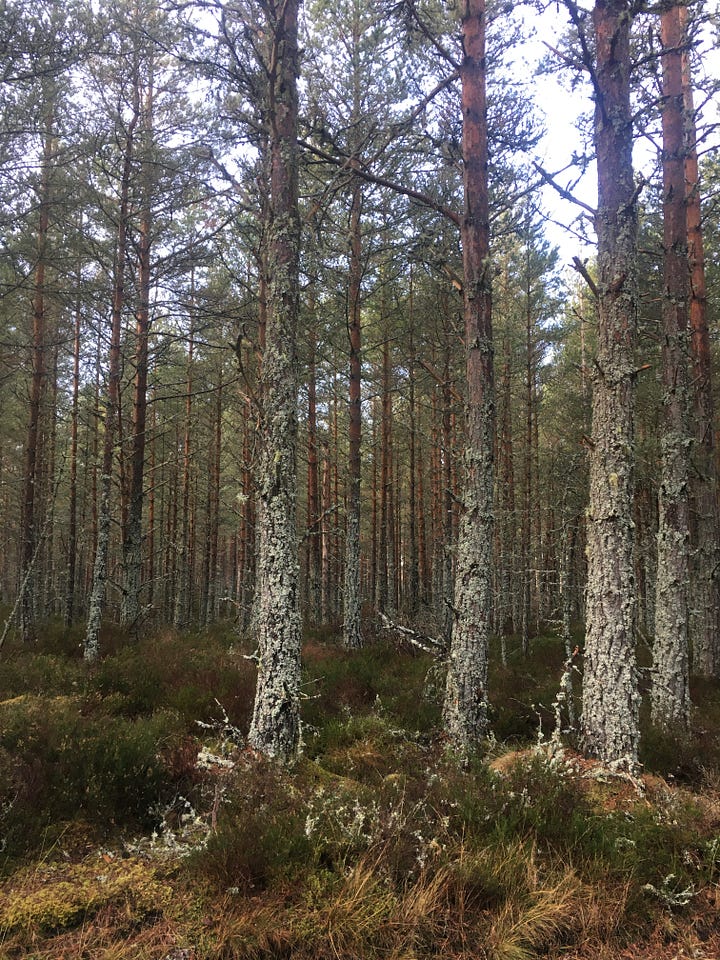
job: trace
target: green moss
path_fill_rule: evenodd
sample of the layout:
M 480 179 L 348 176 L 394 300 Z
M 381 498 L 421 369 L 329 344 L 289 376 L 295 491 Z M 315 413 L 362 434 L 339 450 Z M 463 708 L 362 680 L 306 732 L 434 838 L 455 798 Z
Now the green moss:
M 0 936 L 19 930 L 42 933 L 77 925 L 105 905 L 122 904 L 132 918 L 139 919 L 150 913 L 161 911 L 170 905 L 173 895 L 172 889 L 157 877 L 155 869 L 143 862 L 132 859 L 115 860 L 105 856 L 68 866 L 48 865 L 36 866 L 16 875 L 0 900 Z

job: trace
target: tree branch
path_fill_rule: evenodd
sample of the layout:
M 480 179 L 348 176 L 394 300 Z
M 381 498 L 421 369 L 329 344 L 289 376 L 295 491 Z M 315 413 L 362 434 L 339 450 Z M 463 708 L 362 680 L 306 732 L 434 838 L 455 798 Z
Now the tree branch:
M 596 284 L 582 261 L 576 255 L 573 259 L 573 265 L 577 272 L 580 273 L 583 278 L 586 282 L 596 300 L 599 300 L 599 293 Z
M 460 215 L 451 209 L 436 201 L 428 195 L 371 173 L 367 169 L 360 167 L 352 170 L 353 175 L 358 177 L 371 184 L 384 187 L 418 202 L 444 216 L 460 228 L 461 224 Z M 300 140 L 299 143 L 305 150 L 327 162 L 345 169 L 349 169 L 352 158 L 348 157 L 336 157 L 324 151 L 305 140 Z
M 545 183 L 553 187 L 562 198 L 570 202 L 575 204 L 588 212 L 595 218 L 597 211 L 585 202 L 580 200 L 566 189 L 556 182 L 555 175 L 549 173 L 541 166 L 536 161 L 533 165 Z

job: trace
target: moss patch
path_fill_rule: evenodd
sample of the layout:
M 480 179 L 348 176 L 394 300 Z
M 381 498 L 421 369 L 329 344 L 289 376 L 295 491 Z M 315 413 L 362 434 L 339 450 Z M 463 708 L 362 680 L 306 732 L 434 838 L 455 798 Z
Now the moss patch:
M 152 913 L 159 913 L 171 903 L 172 889 L 159 878 L 153 866 L 134 858 L 120 859 L 107 854 L 98 854 L 78 864 L 41 864 L 18 873 L 0 889 L 0 937 L 19 931 L 38 934 L 75 926 L 94 914 L 102 907 L 112 905 L 122 907 L 132 919 L 139 920 Z

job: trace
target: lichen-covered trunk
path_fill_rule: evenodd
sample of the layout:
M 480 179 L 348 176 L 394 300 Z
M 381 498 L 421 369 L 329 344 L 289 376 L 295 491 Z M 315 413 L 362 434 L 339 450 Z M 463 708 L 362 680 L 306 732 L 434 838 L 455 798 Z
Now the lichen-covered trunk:
M 379 567 L 378 604 L 379 610 L 392 616 L 394 612 L 393 596 L 394 592 L 392 561 L 392 488 L 392 401 L 390 385 L 390 354 L 387 330 L 385 330 L 382 350 L 381 397 L 381 457 L 380 504 Z M 384 304 L 380 310 L 384 318 Z
M 507 663 L 507 655 L 505 635 L 508 624 L 515 630 L 521 619 L 519 615 L 519 595 L 515 584 L 517 566 L 516 545 L 515 491 L 512 423 L 512 401 L 511 390 L 510 345 L 506 336 L 504 346 L 504 359 L 502 371 L 500 393 L 503 399 L 501 422 L 497 444 L 499 455 L 499 499 L 502 521 L 499 539 L 498 578 L 500 596 L 496 600 L 495 613 L 501 638 L 501 654 L 503 665 Z
M 450 341 L 447 322 L 449 312 L 447 302 L 443 314 L 446 324 L 444 332 L 444 350 L 442 428 L 442 461 L 440 482 L 442 493 L 442 565 L 441 567 L 443 636 L 449 646 L 451 640 L 454 620 L 453 614 L 454 568 L 455 532 L 457 528 L 455 522 L 455 505 L 453 495 L 453 463 L 452 398 L 450 376 Z
M 533 498 L 535 493 L 533 481 L 533 425 L 534 419 L 533 394 L 534 374 L 532 328 L 532 316 L 529 309 L 526 314 L 525 341 L 525 410 L 523 462 L 523 498 L 521 540 L 521 560 L 522 582 L 521 609 L 521 643 L 523 654 L 527 655 L 529 651 L 531 608 L 531 584 L 533 563 L 531 557 L 533 517 Z
M 214 435 L 212 449 L 212 467 L 208 493 L 208 525 L 206 551 L 206 564 L 204 610 L 204 624 L 209 625 L 217 618 L 219 601 L 218 594 L 220 499 L 222 464 L 222 415 L 224 396 L 224 374 L 221 356 L 219 366 L 215 399 L 214 422 Z
M 361 410 L 361 220 L 362 190 L 359 182 L 354 185 L 350 214 L 350 253 L 348 299 L 349 367 L 348 481 L 347 492 L 346 541 L 343 610 L 343 645 L 350 650 L 362 647 L 361 623 L 360 568 Z
M 681 53 L 685 138 L 686 226 L 690 277 L 689 314 L 692 365 L 694 438 L 692 487 L 691 491 L 693 514 L 694 551 L 691 557 L 691 607 L 690 630 L 693 672 L 702 676 L 717 677 L 720 673 L 720 514 L 718 500 L 718 473 L 715 453 L 714 406 L 710 341 L 707 316 L 707 297 L 697 149 L 689 46 L 684 43 Z M 688 5 L 682 4 L 677 7 L 684 36 L 687 32 Z
M 118 211 L 118 223 L 115 256 L 108 369 L 108 382 L 105 409 L 102 460 L 99 482 L 99 496 L 97 512 L 97 539 L 88 609 L 88 616 L 84 646 L 84 660 L 94 662 L 99 654 L 99 634 L 106 596 L 111 525 L 111 503 L 113 460 L 119 411 L 121 364 L 120 346 L 123 308 L 125 303 L 125 270 L 129 208 L 129 195 L 134 153 L 135 130 L 139 117 L 139 85 L 135 74 L 133 86 L 133 108 L 126 132 Z
M 320 523 L 321 557 L 320 606 L 322 623 L 326 624 L 330 621 L 332 614 L 331 552 L 332 534 L 330 515 L 332 504 L 332 466 L 330 460 L 330 453 L 329 444 L 325 440 L 322 447 L 322 501 L 323 509 Z
M 598 210 L 596 218 L 598 241 L 598 339 L 593 388 L 587 540 L 588 563 L 583 693 L 582 740 L 585 752 L 606 762 L 633 768 L 637 761 L 639 699 L 635 652 L 635 591 L 633 557 L 633 494 L 635 370 L 634 359 L 637 313 L 637 215 L 632 163 L 632 130 L 629 89 L 629 52 L 630 5 L 624 0 L 610 0 L 595 4 L 596 69 L 595 137 L 598 175 Z
M 317 380 L 316 365 L 317 337 L 315 319 L 316 302 L 315 293 L 315 284 L 311 283 L 309 289 L 309 300 L 308 307 L 311 319 L 308 347 L 308 403 L 307 426 L 307 454 L 308 458 L 307 479 L 307 529 L 308 533 L 307 552 L 307 595 L 308 611 L 311 622 L 316 623 L 321 620 L 321 528 L 319 457 L 317 415 Z
M 572 615 L 573 567 L 574 548 L 577 532 L 577 527 L 575 519 L 570 519 L 565 522 L 562 538 L 559 569 L 559 588 L 562 613 L 561 630 L 567 667 L 564 674 L 564 691 L 568 726 L 572 731 L 576 725 L 575 705 L 573 691 L 573 672 L 570 665 L 573 659 Z
M 420 568 L 418 538 L 418 529 L 421 525 L 422 503 L 418 498 L 417 445 L 416 376 L 415 367 L 413 273 L 411 267 L 409 297 L 408 394 L 409 431 L 408 446 L 409 462 L 408 466 L 409 476 L 409 517 L 408 584 L 406 609 L 413 615 L 417 610 L 419 599 L 419 574 Z
M 155 518 L 156 506 L 156 437 L 155 406 L 151 405 L 151 422 L 149 438 L 150 449 L 149 458 L 148 501 L 147 546 L 147 571 L 148 593 L 148 609 L 152 610 L 155 597 L 155 550 L 156 528 Z
M 461 69 L 463 129 L 464 209 L 461 225 L 464 279 L 464 311 L 467 388 L 465 430 L 463 510 L 458 537 L 453 610 L 454 617 L 443 713 L 444 726 L 452 748 L 463 756 L 477 746 L 487 729 L 487 670 L 491 607 L 494 417 L 493 358 L 489 256 L 489 221 L 485 31 L 485 0 L 464 0 L 461 21 L 464 56 Z
M 427 526 L 425 500 L 425 484 L 424 477 L 426 466 L 422 443 L 422 433 L 418 432 L 417 444 L 418 452 L 417 495 L 416 501 L 417 507 L 417 524 L 419 583 L 420 598 L 423 605 L 428 606 L 431 601 L 431 574 L 427 543 Z
M 301 746 L 299 706 L 301 626 L 298 605 L 298 551 L 296 529 L 297 471 L 296 464 L 298 376 L 296 362 L 296 344 L 299 290 L 298 273 L 300 226 L 298 213 L 297 116 L 297 77 L 298 71 L 297 0 L 274 0 L 266 6 L 270 36 L 270 60 L 268 113 L 271 174 L 268 234 L 268 259 L 269 275 L 266 337 L 262 374 L 262 444 L 257 482 L 259 538 L 258 563 L 258 629 L 259 651 L 258 675 L 249 744 L 259 752 L 286 762 L 295 757 Z
M 662 403 L 661 473 L 658 497 L 658 547 L 655 622 L 653 653 L 652 718 L 655 723 L 667 727 L 688 728 L 690 707 L 688 669 L 689 617 L 688 601 L 689 573 L 689 461 L 691 441 L 688 418 L 689 410 L 687 302 L 689 289 L 686 229 L 683 110 L 681 55 L 683 32 L 677 5 L 661 13 L 663 93 L 662 119 L 663 147 L 664 286 L 662 305 L 663 334 L 662 349 Z
M 144 236 L 141 241 L 140 290 L 140 303 L 137 314 L 135 367 L 136 371 L 133 404 L 133 428 L 130 484 L 127 521 L 123 546 L 124 583 L 121 610 L 121 622 L 132 629 L 138 626 L 141 613 L 140 598 L 142 583 L 142 520 L 144 497 L 144 476 L 146 433 L 149 304 L 149 249 L 145 251 Z

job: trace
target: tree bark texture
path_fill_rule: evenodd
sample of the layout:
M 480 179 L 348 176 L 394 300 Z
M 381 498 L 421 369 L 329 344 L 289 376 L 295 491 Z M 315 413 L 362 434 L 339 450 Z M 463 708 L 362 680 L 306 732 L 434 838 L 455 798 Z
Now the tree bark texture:
M 652 717 L 654 722 L 665 727 L 688 728 L 690 711 L 688 665 L 689 623 L 688 591 L 689 583 L 689 469 L 691 438 L 689 428 L 688 337 L 687 310 L 689 287 L 687 247 L 681 47 L 684 34 L 677 5 L 661 13 L 663 95 L 662 118 L 663 140 L 663 170 L 664 262 L 663 295 L 661 476 L 658 497 L 658 538 L 655 625 L 653 656 Z
M 361 419 L 361 233 L 362 186 L 358 180 L 353 187 L 350 215 L 350 257 L 348 295 L 349 372 L 348 478 L 346 516 L 346 543 L 343 612 L 343 645 L 349 649 L 358 649 L 362 646 L 361 625 L 360 560 Z
M 594 131 L 598 173 L 598 208 L 596 219 L 598 242 L 598 340 L 593 389 L 587 536 L 588 570 L 583 694 L 582 739 L 585 752 L 606 762 L 632 768 L 637 762 L 639 735 L 639 699 L 635 652 L 635 589 L 633 563 L 633 492 L 635 371 L 634 356 L 637 314 L 637 227 L 636 190 L 633 178 L 629 70 L 630 4 L 624 0 L 597 0 L 593 14 L 596 42 Z
M 414 335 L 414 311 L 413 276 L 411 267 L 409 281 L 410 285 L 408 310 L 410 327 L 409 332 L 408 391 L 409 423 L 409 508 L 408 513 L 409 529 L 407 609 L 411 615 L 417 612 L 420 593 L 420 567 L 418 537 L 418 529 L 421 525 L 422 503 L 418 498 L 417 441 L 416 376 L 414 356 L 415 352 Z
M 463 509 L 458 538 L 453 609 L 454 617 L 443 714 L 445 728 L 452 748 L 462 756 L 475 748 L 487 729 L 487 668 L 491 610 L 494 414 L 493 356 L 489 253 L 488 155 L 485 45 L 486 35 L 485 0 L 463 0 L 461 23 L 464 56 L 461 68 L 463 132 L 464 206 L 461 229 L 464 279 L 464 314 L 467 388 L 465 426 Z
M 124 576 L 121 618 L 123 625 L 136 630 L 141 618 L 141 597 L 143 562 L 143 538 L 142 525 L 144 493 L 149 347 L 151 276 L 152 219 L 151 200 L 153 159 L 150 154 L 153 138 L 153 72 L 151 63 L 148 67 L 146 94 L 142 106 L 141 136 L 144 154 L 139 173 L 142 195 L 138 248 L 138 302 L 136 312 L 135 350 L 131 450 L 128 507 L 123 546 L 123 568 Z
M 298 113 L 297 83 L 298 67 L 297 0 L 272 1 L 265 6 L 270 41 L 268 106 L 269 146 L 271 167 L 268 236 L 268 260 L 269 274 L 266 340 L 263 362 L 262 425 L 263 434 L 257 485 L 259 534 L 258 575 L 260 593 L 258 611 L 259 668 L 249 744 L 261 753 L 285 762 L 294 758 L 301 746 L 299 707 L 301 626 L 298 605 L 298 567 L 296 525 L 297 475 L 296 463 L 298 382 L 296 348 L 299 291 L 299 243 L 297 131 Z
M 46 108 L 46 122 L 38 200 L 38 217 L 35 276 L 32 309 L 32 376 L 29 401 L 29 418 L 25 454 L 22 529 L 22 545 L 20 625 L 23 642 L 35 640 L 33 593 L 33 570 L 36 560 L 38 533 L 37 517 L 40 486 L 42 399 L 45 391 L 46 369 L 45 353 L 46 345 L 46 275 L 51 202 L 51 178 L 54 143 L 54 103 L 49 103 Z
M 180 545 L 176 553 L 176 589 L 174 601 L 173 618 L 174 626 L 180 628 L 187 624 L 190 617 L 190 602 L 192 567 L 190 558 L 191 550 L 191 497 L 192 471 L 191 460 L 193 429 L 192 417 L 193 413 L 194 378 L 195 322 L 195 279 L 193 270 L 191 274 L 190 309 L 190 320 L 186 378 L 184 434 L 183 441 L 182 508 Z
M 126 132 L 118 211 L 118 230 L 116 243 L 106 403 L 103 442 L 102 464 L 100 473 L 96 546 L 84 648 L 84 660 L 94 662 L 99 654 L 99 634 L 106 596 L 111 528 L 111 503 L 113 462 L 119 412 L 121 364 L 121 337 L 122 315 L 125 299 L 125 271 L 130 185 L 134 154 L 135 131 L 140 115 L 139 87 L 136 75 L 134 79 L 133 110 Z
M 315 284 L 311 283 L 309 293 L 310 324 L 308 350 L 308 402 L 307 425 L 307 454 L 308 458 L 307 479 L 307 596 L 309 617 L 312 624 L 321 621 L 321 544 L 319 450 L 318 444 L 316 363 L 317 345 Z
M 718 473 L 715 453 L 714 412 L 711 353 L 707 314 L 707 296 L 698 163 L 690 54 L 688 46 L 688 9 L 685 3 L 677 7 L 683 33 L 683 44 L 681 52 L 685 142 L 686 221 L 690 279 L 689 312 L 693 383 L 693 417 L 695 428 L 693 458 L 694 467 L 691 491 L 693 517 L 694 549 L 691 561 L 691 607 L 690 628 L 693 671 L 701 676 L 716 677 L 720 674 L 720 513 L 718 501 Z
M 81 325 L 82 312 L 79 298 L 74 313 L 73 360 L 69 479 L 69 503 L 67 565 L 67 583 L 65 603 L 65 626 L 70 627 L 74 619 L 77 572 L 77 525 L 78 503 L 77 487 L 78 461 L 78 429 L 80 378 Z M 79 291 L 82 264 L 79 260 L 76 277 Z M 80 227 L 82 232 L 82 217 Z

